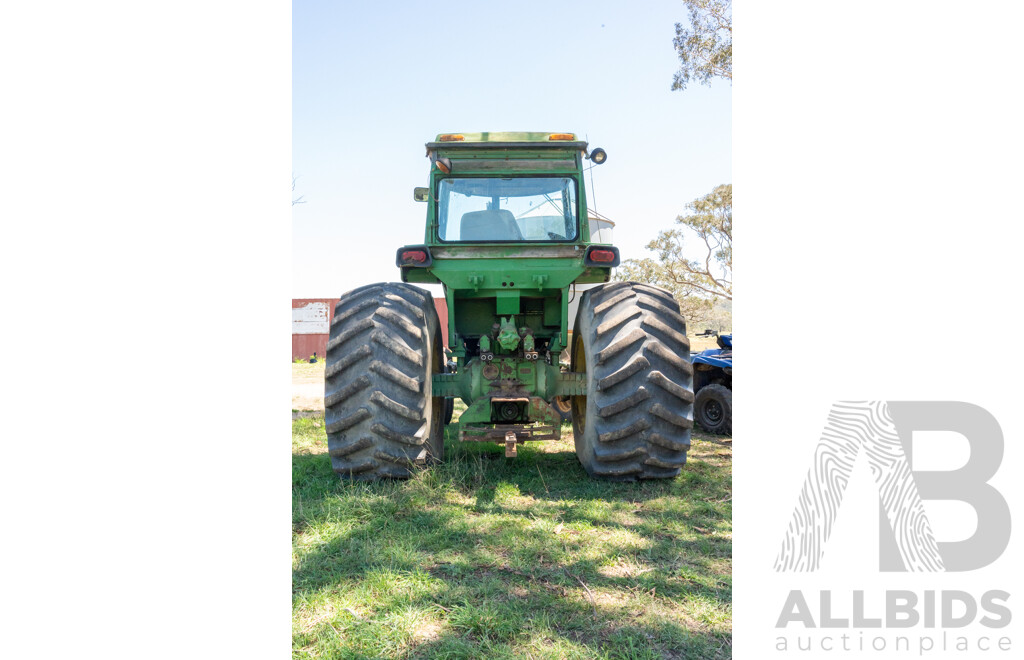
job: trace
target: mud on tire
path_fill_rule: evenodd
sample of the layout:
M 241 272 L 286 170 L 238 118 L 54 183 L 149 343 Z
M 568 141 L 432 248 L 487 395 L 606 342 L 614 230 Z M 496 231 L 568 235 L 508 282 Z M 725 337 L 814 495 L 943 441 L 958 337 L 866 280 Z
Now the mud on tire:
M 590 476 L 624 480 L 675 477 L 685 463 L 693 424 L 693 370 L 689 358 L 689 343 L 685 335 L 685 322 L 672 295 L 658 287 L 632 282 L 613 282 L 587 291 L 581 299 L 573 333 L 571 360 L 571 371 L 586 371 L 589 395 L 573 397 L 573 423 L 577 457 Z
M 427 291 L 406 284 L 384 283 L 365 286 L 344 294 L 336 305 L 327 348 L 325 375 L 325 416 L 329 453 L 334 471 L 342 477 L 363 480 L 410 477 L 416 467 L 443 459 L 444 397 L 432 397 L 432 374 L 443 371 L 443 357 L 439 324 L 432 297 Z

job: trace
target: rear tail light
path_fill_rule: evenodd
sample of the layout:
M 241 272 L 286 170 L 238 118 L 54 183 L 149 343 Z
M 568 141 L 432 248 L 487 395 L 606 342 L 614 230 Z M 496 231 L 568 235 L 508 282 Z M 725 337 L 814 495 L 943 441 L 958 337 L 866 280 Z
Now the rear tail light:
M 429 267 L 432 263 L 432 257 L 429 250 L 426 246 L 409 246 L 398 249 L 396 256 L 396 265 L 399 267 Z
M 608 246 L 590 246 L 585 254 L 584 265 L 589 266 L 614 267 L 619 266 L 620 260 L 619 252 L 617 248 Z

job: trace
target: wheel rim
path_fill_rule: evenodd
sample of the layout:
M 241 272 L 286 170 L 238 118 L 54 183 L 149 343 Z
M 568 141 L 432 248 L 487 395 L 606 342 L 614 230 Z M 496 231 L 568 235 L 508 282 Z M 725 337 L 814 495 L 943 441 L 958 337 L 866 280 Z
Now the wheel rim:
M 704 417 L 713 425 L 719 423 L 724 416 L 724 411 L 720 403 L 714 400 L 711 400 L 705 403 L 703 410 Z

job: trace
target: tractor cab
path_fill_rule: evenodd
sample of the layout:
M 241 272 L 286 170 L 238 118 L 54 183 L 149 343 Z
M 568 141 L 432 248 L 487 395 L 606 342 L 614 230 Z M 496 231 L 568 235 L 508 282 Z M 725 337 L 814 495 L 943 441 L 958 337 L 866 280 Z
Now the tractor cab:
M 490 132 L 441 134 L 425 146 L 430 165 L 430 187 L 414 189 L 414 199 L 427 203 L 424 244 L 399 248 L 395 259 L 405 283 L 442 283 L 449 312 L 448 347 L 461 364 L 487 353 L 486 347 L 493 345 L 502 320 L 512 318 L 524 334 L 529 334 L 544 362 L 558 367 L 558 356 L 566 346 L 571 322 L 567 308 L 575 284 L 609 282 L 611 269 L 620 263 L 616 247 L 592 242 L 582 174 L 588 160 L 599 164 L 607 159 L 603 149 L 588 150 L 588 144 L 571 133 Z M 516 351 L 498 349 L 497 354 L 515 355 Z

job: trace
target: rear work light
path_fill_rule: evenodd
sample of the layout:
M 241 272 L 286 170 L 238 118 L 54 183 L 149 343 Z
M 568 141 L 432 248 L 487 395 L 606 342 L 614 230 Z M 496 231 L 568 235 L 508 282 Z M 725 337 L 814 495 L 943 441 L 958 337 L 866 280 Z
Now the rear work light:
M 432 257 L 427 246 L 408 246 L 398 249 L 396 256 L 396 265 L 401 268 L 406 267 L 427 267 L 432 265 Z
M 584 265 L 589 266 L 612 267 L 618 266 L 620 262 L 619 251 L 616 247 L 592 246 L 587 249 L 584 261 Z

